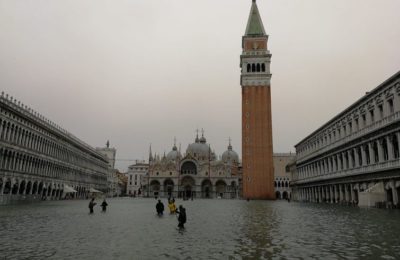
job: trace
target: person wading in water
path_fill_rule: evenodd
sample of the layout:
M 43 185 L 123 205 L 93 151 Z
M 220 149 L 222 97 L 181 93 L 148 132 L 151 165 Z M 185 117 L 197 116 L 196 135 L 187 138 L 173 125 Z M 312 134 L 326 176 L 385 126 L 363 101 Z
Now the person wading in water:
M 104 199 L 101 205 L 100 205 L 102 208 L 102 212 L 106 212 L 106 209 L 108 205 L 105 199 Z
M 164 204 L 160 201 L 162 200 L 158 200 L 158 203 L 156 205 L 156 210 L 158 215 L 161 216 L 163 215 L 164 208 Z
M 179 210 L 175 210 L 177 211 L 175 212 L 179 214 L 178 219 L 179 224 L 178 225 L 179 229 L 184 229 L 184 225 L 186 222 L 186 210 L 181 204 L 179 207 Z
M 89 206 L 90 212 L 90 214 L 93 214 L 93 208 L 97 203 L 94 202 L 94 198 L 92 198 L 90 202 L 88 208 Z

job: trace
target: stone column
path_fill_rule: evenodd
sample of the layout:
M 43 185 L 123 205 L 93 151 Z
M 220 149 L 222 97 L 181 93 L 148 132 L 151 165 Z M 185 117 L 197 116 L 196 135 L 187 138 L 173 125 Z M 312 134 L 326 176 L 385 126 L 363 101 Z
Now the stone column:
M 355 161 L 355 157 L 351 156 L 352 154 L 351 155 L 351 150 L 349 150 L 348 152 L 347 150 L 347 155 L 349 163 L 348 162 L 349 169 L 350 169 L 354 168 L 353 161 L 354 159 Z M 354 155 L 354 150 L 353 153 Z
M 325 186 L 325 202 L 329 202 L 330 198 L 329 193 L 329 186 Z
M 374 151 L 372 145 L 372 143 L 368 143 L 369 154 L 370 164 L 373 164 L 375 160 Z
M 332 158 L 332 169 L 334 174 L 337 170 L 337 162 L 336 164 L 337 160 L 337 155 L 333 155 Z
M 388 159 L 389 161 L 394 159 L 394 151 L 392 142 L 393 140 L 393 136 L 386 136 L 387 147 L 388 151 Z
M 0 192 L 0 195 L 3 195 L 4 193 L 5 186 L 7 179 L 8 178 L 3 178 L 5 179 L 1 179 L 3 180 L 2 185 Z
M 311 194 L 310 198 L 310 202 L 315 202 L 315 196 L 314 187 L 311 187 L 310 190 L 310 196 Z
M 350 184 L 350 192 L 349 197 L 350 195 L 349 200 L 349 202 L 353 202 L 354 198 L 354 195 L 353 184 Z
M 328 173 L 331 173 L 332 172 L 332 168 L 331 157 L 328 157 L 327 162 L 328 160 L 328 166 L 327 164 L 328 168 Z
M 357 148 L 354 148 L 353 150 L 354 154 L 354 158 L 355 164 L 352 166 L 355 167 L 355 168 L 360 166 L 359 163 L 359 157 L 358 153 Z
M 314 202 L 314 197 L 313 188 L 308 188 L 310 191 L 310 202 Z
M 324 172 L 326 175 L 329 171 L 329 162 L 327 161 L 329 161 L 326 157 L 324 164 Z
M 367 148 L 363 145 L 361 148 L 362 162 L 363 163 L 359 166 L 363 166 L 367 165 L 367 162 L 366 149 L 369 149 Z
M 320 191 L 320 202 L 323 202 L 324 200 L 324 196 L 325 198 L 324 194 L 325 195 L 324 193 L 323 186 L 321 186 L 319 187 Z
M 334 185 L 334 202 L 337 203 L 338 203 L 340 198 L 338 197 L 340 197 L 339 194 L 338 185 Z
M 378 146 L 378 161 L 379 163 L 384 162 L 383 147 L 383 138 L 382 140 L 378 140 L 378 141 L 377 144 L 378 142 L 377 148 Z
M 391 182 L 391 185 L 390 185 L 392 189 L 393 205 L 396 206 L 399 204 L 398 197 L 398 193 L 396 187 L 395 182 L 393 179 Z
M 345 197 L 345 202 L 349 202 L 349 197 L 348 186 L 346 183 L 344 186 L 345 191 L 344 189 Z
M 400 150 L 400 132 L 396 132 L 397 142 L 398 143 L 394 145 L 397 145 L 398 149 L 399 152 Z
M 340 159 L 341 157 L 341 153 L 337 155 L 337 160 L 338 164 L 337 171 L 340 171 L 342 168 L 342 164 Z

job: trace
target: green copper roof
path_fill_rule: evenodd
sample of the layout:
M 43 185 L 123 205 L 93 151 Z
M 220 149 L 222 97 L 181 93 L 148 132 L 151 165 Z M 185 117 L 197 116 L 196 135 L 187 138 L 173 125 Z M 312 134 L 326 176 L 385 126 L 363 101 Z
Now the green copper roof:
M 247 25 L 246 29 L 245 36 L 262 35 L 266 35 L 263 25 L 258 9 L 256 2 L 253 0 Z

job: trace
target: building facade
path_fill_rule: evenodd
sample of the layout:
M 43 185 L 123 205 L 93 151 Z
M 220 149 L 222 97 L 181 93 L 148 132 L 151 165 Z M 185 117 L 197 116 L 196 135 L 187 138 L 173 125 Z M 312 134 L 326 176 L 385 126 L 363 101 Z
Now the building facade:
M 233 149 L 231 144 L 229 143 L 227 150 L 222 154 L 221 159 L 217 159 L 215 152 L 211 150 L 211 146 L 206 141 L 204 134 L 199 138 L 197 134 L 194 143 L 187 145 L 186 154 L 182 155 L 175 144 L 170 152 L 166 155 L 161 156 L 150 153 L 148 174 L 145 178 L 143 188 L 146 196 L 165 197 L 200 198 L 240 198 L 241 175 L 238 155 Z
M 274 171 L 274 183 L 276 199 L 290 199 L 292 191 L 291 188 L 290 183 L 292 179 L 291 169 L 291 165 L 296 159 L 296 154 L 288 153 L 274 153 L 273 157 Z
M 73 197 L 86 198 L 89 194 L 90 189 L 105 190 L 107 182 L 107 160 L 93 148 L 57 125 L 13 98 L 2 93 L 0 99 L 0 204 L 5 204 L 15 201 L 49 199 L 61 199 L 68 194 Z
M 353 203 L 363 206 L 375 206 L 383 203 L 389 206 L 399 206 L 400 182 L 400 158 L 399 154 L 400 144 L 400 71 L 369 92 L 339 114 L 305 138 L 295 146 L 297 154 L 296 168 L 292 184 L 294 198 L 301 201 L 324 202 L 340 202 Z
M 131 165 L 128 167 L 127 178 L 127 195 L 136 197 L 137 196 L 143 196 L 144 192 L 143 191 L 143 186 L 147 184 L 146 183 L 145 177 L 147 176 L 148 172 L 149 164 L 144 161 L 136 161 L 135 164 Z
M 243 195 L 245 198 L 258 199 L 275 199 L 274 183 L 273 162 L 272 123 L 271 103 L 270 68 L 271 54 L 268 49 L 268 35 L 266 35 L 256 2 L 257 1 L 253 0 L 245 34 L 242 38 L 242 54 L 240 57 L 242 96 L 242 139 Z
M 116 149 L 112 147 L 110 149 L 110 144 L 108 140 L 105 147 L 98 147 L 97 146 L 96 151 L 103 155 L 107 159 L 108 163 L 107 182 L 107 188 L 105 192 L 108 197 L 116 197 L 121 195 L 121 189 L 119 183 L 120 183 L 120 179 L 118 176 L 118 171 L 115 167 L 116 153 Z

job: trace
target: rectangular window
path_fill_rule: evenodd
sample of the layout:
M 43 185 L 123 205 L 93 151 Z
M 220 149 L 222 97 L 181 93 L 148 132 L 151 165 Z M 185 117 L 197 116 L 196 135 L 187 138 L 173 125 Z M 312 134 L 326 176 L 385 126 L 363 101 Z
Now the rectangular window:
M 383 105 L 379 105 L 378 107 L 379 109 L 380 118 L 381 120 L 384 116 L 383 107 Z
M 349 122 L 349 132 L 352 133 L 352 122 Z
M 130 180 L 132 180 L 132 175 L 130 175 Z
M 363 124 L 364 128 L 366 125 L 366 115 L 364 114 L 362 116 Z
M 358 131 L 359 127 L 359 122 L 357 117 L 355 120 L 355 131 Z
M 137 175 L 135 175 L 135 182 L 137 179 Z
M 370 113 L 371 123 L 375 122 L 374 121 L 374 110 L 370 110 Z
M 135 185 L 137 185 L 137 182 L 135 182 Z
M 392 114 L 394 112 L 393 99 L 389 99 L 391 100 L 388 100 L 389 109 L 389 113 Z

